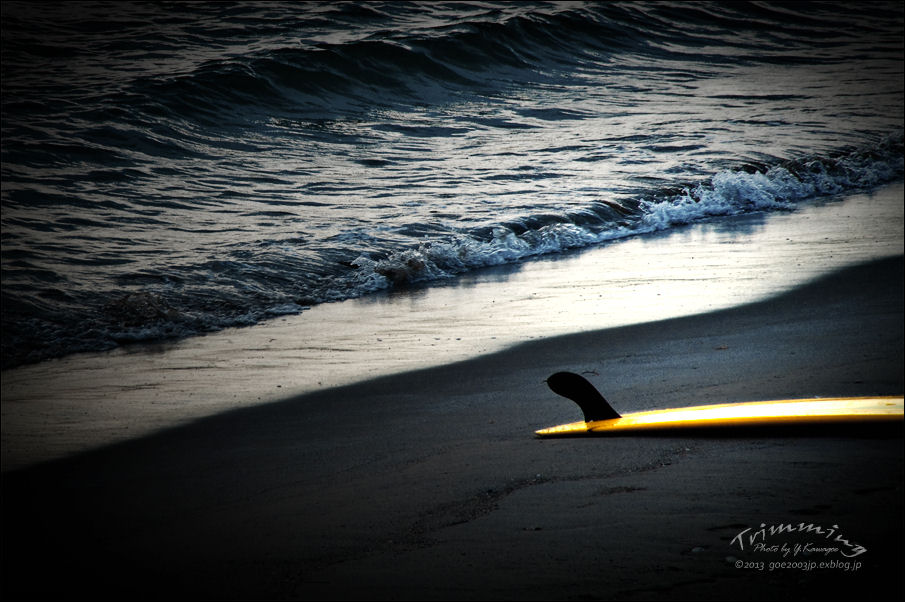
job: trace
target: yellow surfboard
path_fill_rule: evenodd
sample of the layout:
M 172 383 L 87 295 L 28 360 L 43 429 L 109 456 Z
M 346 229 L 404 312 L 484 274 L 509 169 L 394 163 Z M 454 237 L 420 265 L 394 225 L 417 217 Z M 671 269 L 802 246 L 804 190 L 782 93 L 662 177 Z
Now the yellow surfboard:
M 812 432 L 828 426 L 866 427 L 870 425 L 886 425 L 900 428 L 903 423 L 903 396 L 801 399 L 751 402 L 698 406 L 641 412 L 619 415 L 587 380 L 576 374 L 560 371 L 546 381 L 553 391 L 578 403 L 585 415 L 585 421 L 565 424 L 535 431 L 541 437 L 592 435 L 609 435 L 654 434 L 676 429 L 715 433 L 725 429 L 779 429 L 783 427 L 812 427 Z

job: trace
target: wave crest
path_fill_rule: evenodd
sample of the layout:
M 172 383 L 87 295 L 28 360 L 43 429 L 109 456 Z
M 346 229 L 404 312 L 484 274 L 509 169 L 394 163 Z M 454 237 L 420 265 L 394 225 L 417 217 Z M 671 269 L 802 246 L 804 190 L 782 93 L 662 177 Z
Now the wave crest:
M 395 251 L 376 259 L 362 254 L 351 263 L 357 268 L 354 278 L 356 295 L 400 285 L 451 277 L 474 269 L 516 262 L 530 257 L 564 252 L 634 235 L 666 230 L 672 227 L 715 218 L 757 212 L 794 210 L 798 201 L 870 188 L 901 177 L 905 168 L 902 131 L 889 136 L 871 150 L 854 150 L 836 157 L 808 158 L 782 164 L 721 171 L 706 182 L 684 188 L 682 192 L 625 202 L 599 201 L 586 209 L 560 215 L 531 216 L 490 229 L 459 233 L 444 240 L 425 242 L 416 247 Z

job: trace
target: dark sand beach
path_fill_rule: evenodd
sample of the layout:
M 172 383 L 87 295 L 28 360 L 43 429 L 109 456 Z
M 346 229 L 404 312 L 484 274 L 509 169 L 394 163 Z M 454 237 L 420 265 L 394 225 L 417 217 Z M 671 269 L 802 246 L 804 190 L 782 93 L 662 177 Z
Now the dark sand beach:
M 775 398 L 903 393 L 903 259 L 898 257 L 844 270 L 776 298 L 715 313 L 535 341 L 470 361 L 384 378 L 206 418 L 182 427 L 3 475 L 3 598 L 573 599 L 902 599 L 903 453 L 901 436 L 648 437 L 538 440 L 533 430 L 579 419 L 578 409 L 550 392 L 542 381 L 562 369 L 584 373 L 620 411 Z M 820 550 L 783 557 L 781 550 L 742 548 L 732 541 L 746 530 L 802 522 L 831 529 L 866 550 L 850 557 Z M 764 538 L 767 543 L 826 547 L 813 531 Z M 808 561 L 837 563 L 808 570 Z

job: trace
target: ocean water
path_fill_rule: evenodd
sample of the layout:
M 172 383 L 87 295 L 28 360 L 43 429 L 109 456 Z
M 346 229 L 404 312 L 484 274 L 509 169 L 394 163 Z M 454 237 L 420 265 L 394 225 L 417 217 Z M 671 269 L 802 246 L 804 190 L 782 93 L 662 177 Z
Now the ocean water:
M 463 3 L 8 3 L 2 9 L 2 367 L 132 342 L 181 337 L 302 312 L 315 305 L 423 282 L 441 281 L 492 265 L 516 262 L 751 212 L 794 211 L 801 202 L 874 188 L 903 178 L 903 9 L 900 3 L 678 3 L 485 2 Z

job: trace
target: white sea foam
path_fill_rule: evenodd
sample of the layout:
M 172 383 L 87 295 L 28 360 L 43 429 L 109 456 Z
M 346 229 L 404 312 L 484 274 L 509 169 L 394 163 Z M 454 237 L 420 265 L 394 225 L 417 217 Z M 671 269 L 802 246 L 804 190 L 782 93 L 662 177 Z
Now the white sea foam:
M 865 188 L 902 177 L 902 139 L 877 137 L 902 127 L 900 6 L 828 4 L 819 12 L 725 4 L 702 11 L 672 4 L 598 3 L 463 3 L 386 4 L 377 14 L 342 2 L 312 13 L 264 3 L 236 13 L 227 6 L 86 3 L 79 12 L 55 3 L 4 4 L 3 99 L 3 367 L 127 341 L 179 336 L 245 324 L 411 282 L 422 282 L 737 213 L 793 209 L 801 199 Z M 153 60 L 135 60 L 137 42 Z M 116 309 L 108 301 L 130 295 L 132 300 Z M 170 27 L 174 20 L 194 24 L 190 30 Z M 81 60 L 63 60 L 74 47 Z
M 710 180 L 664 200 L 640 199 L 634 219 L 627 221 L 584 224 L 557 221 L 518 233 L 505 226 L 494 227 L 490 239 L 464 233 L 439 241 L 425 242 L 416 247 L 389 253 L 385 258 L 375 259 L 362 255 L 352 263 L 357 269 L 354 276 L 353 295 L 363 294 L 405 283 L 429 281 L 453 276 L 474 269 L 516 262 L 534 256 L 553 254 L 640 234 L 666 230 L 673 227 L 715 218 L 757 212 L 794 210 L 801 200 L 871 187 L 900 175 L 903 170 L 902 157 L 893 158 L 888 155 L 866 156 L 862 153 L 853 153 L 840 159 L 811 160 L 754 172 L 725 170 L 714 175 Z M 889 137 L 900 149 L 901 133 Z

